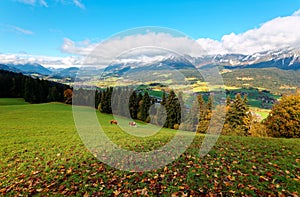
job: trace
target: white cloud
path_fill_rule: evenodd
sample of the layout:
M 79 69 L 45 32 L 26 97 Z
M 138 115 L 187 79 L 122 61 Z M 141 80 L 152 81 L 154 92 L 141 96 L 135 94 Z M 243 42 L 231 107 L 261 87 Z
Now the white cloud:
M 48 7 L 48 5 L 45 0 L 15 0 L 18 2 L 34 6 L 35 5 L 40 4 L 41 6 Z
M 48 7 L 48 3 L 44 0 L 15 0 L 15 1 L 26 4 L 34 6 L 39 5 L 46 7 Z M 57 2 L 68 5 L 74 5 L 82 9 L 85 9 L 86 8 L 84 4 L 80 1 L 82 0 L 57 0 Z
M 49 67 L 60 68 L 58 67 L 64 68 L 74 66 L 80 66 L 81 64 L 81 58 L 77 57 L 70 56 L 66 57 L 60 57 L 46 56 L 42 56 L 23 54 L 0 54 L 0 63 L 3 64 L 25 64 L 29 63 L 33 64 L 34 63 L 41 64 L 42 66 Z
M 17 0 L 17 2 L 18 2 L 31 5 L 35 5 L 36 1 L 37 0 Z
M 88 41 L 90 40 L 85 40 L 81 42 L 77 43 L 68 38 L 64 38 L 64 42 L 61 48 L 62 52 L 68 53 L 70 54 L 83 55 L 87 55 L 98 45 L 96 44 L 92 44 Z
M 45 0 L 40 0 L 40 4 L 45 7 L 48 7 L 48 5 Z
M 159 55 L 158 50 L 165 51 L 171 51 L 183 55 L 187 54 L 193 56 L 199 56 L 207 54 L 204 51 L 197 42 L 187 37 L 182 36 L 180 37 L 172 35 L 168 33 L 162 33 L 148 32 L 144 33 L 129 35 L 122 37 L 117 36 L 100 43 L 90 43 L 89 41 L 85 41 L 77 43 L 65 37 L 61 50 L 66 53 L 80 55 L 85 55 L 89 57 L 85 60 L 90 64 L 97 63 L 97 64 L 101 63 L 105 64 L 111 60 L 113 60 L 117 57 L 129 51 L 136 49 L 141 52 L 145 52 L 141 48 L 153 48 L 153 54 L 147 53 L 147 55 Z M 145 50 L 148 52 L 150 50 Z
M 39 56 L 20 54 L 0 54 L 0 63 L 38 63 L 49 67 L 53 66 L 66 67 L 76 65 L 80 65 L 87 62 L 93 64 L 92 58 L 83 60 L 83 57 L 89 55 L 104 57 L 103 62 L 107 63 L 108 58 L 114 58 L 129 50 L 141 47 L 149 47 L 154 46 L 159 48 L 172 50 L 180 54 L 185 54 L 193 56 L 199 56 L 207 54 L 214 54 L 237 53 L 250 54 L 267 50 L 289 47 L 300 47 L 300 35 L 299 31 L 300 23 L 300 9 L 291 16 L 283 17 L 279 17 L 272 20 L 268 21 L 257 28 L 251 29 L 243 33 L 238 34 L 234 33 L 224 35 L 220 41 L 207 38 L 201 38 L 195 41 L 183 36 L 179 37 L 166 33 L 151 32 L 129 35 L 122 37 L 114 37 L 106 41 L 98 43 L 92 43 L 88 40 L 76 42 L 68 38 L 65 38 L 61 47 L 61 51 L 65 53 L 78 55 L 82 57 L 54 57 Z M 34 32 L 12 25 L 6 25 L 13 31 L 29 35 L 35 34 Z M 41 4 L 47 5 L 45 0 L 17 0 L 20 2 L 32 5 Z M 86 7 L 78 0 L 69 0 L 68 2 L 82 8 Z M 57 0 L 61 3 L 64 3 L 64 0 Z
M 198 43 L 206 50 L 211 54 L 224 53 L 238 53 L 251 54 L 257 52 L 275 49 L 287 47 L 300 47 L 300 35 L 299 31 L 300 23 L 300 16 L 297 15 L 300 14 L 300 11 L 296 11 L 293 16 L 283 17 L 279 17 L 269 21 L 263 24 L 258 28 L 252 29 L 240 34 L 231 33 L 222 37 L 221 41 L 219 41 L 208 39 L 198 39 Z
M 296 11 L 293 13 L 293 16 L 300 16 L 300 9 Z
M 80 0 L 73 0 L 73 3 L 78 7 L 82 9 L 85 9 L 85 5 L 83 3 L 82 4 Z
M 9 28 L 14 31 L 20 33 L 28 35 L 32 35 L 35 33 L 29 30 L 24 29 L 20 27 L 12 25 L 8 25 Z
M 61 3 L 63 5 L 75 5 L 75 6 L 80 8 L 81 9 L 85 9 L 86 7 L 82 2 L 81 0 L 56 0 L 56 2 Z
M 208 38 L 201 38 L 197 40 L 197 41 L 204 50 L 208 52 L 206 53 L 212 54 L 210 53 L 215 54 L 215 52 L 222 54 L 224 54 L 228 52 L 223 46 L 222 43 L 216 40 L 215 40 Z
M 300 10 L 295 12 L 292 16 L 282 17 L 278 17 L 263 24 L 257 28 L 251 29 L 243 33 L 237 34 L 233 33 L 226 35 L 224 35 L 220 41 L 207 38 L 201 38 L 196 41 L 202 47 L 200 47 L 191 40 L 186 37 L 175 37 L 166 33 L 153 33 L 149 32 L 145 34 L 139 34 L 131 35 L 120 38 L 116 37 L 102 43 L 92 43 L 85 41 L 77 43 L 68 38 L 64 38 L 64 42 L 61 48 L 63 52 L 72 54 L 83 55 L 87 55 L 93 51 L 98 46 L 97 50 L 104 50 L 97 52 L 103 56 L 116 56 L 120 53 L 130 49 L 133 47 L 154 46 L 158 46 L 176 51 L 182 54 L 195 55 L 212 54 L 239 53 L 247 54 L 286 47 L 300 47 L 300 35 L 299 31 L 300 23 Z

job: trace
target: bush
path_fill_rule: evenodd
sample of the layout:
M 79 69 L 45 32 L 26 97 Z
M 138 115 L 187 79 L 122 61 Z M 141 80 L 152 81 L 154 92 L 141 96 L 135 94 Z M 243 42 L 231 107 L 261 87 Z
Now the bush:
M 265 125 L 261 123 L 257 122 L 255 122 L 251 125 L 250 130 L 250 135 L 254 137 L 268 137 L 267 129 Z
M 175 124 L 174 127 L 175 130 L 178 130 L 179 128 L 179 124 Z
M 224 124 L 222 132 L 223 135 L 236 136 L 246 136 L 244 128 L 244 125 L 237 125 L 236 127 L 232 127 L 232 126 L 228 124 Z
M 148 115 L 145 121 L 146 123 L 150 123 L 151 121 L 151 117 L 149 116 Z

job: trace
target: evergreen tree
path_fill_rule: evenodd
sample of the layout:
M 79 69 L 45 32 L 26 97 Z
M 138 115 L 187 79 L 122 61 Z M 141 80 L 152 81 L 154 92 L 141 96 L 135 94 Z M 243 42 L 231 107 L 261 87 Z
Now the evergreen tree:
M 11 97 L 21 97 L 18 95 L 17 84 L 16 80 L 13 76 L 13 78 L 11 78 L 11 83 L 10 87 L 9 86 L 9 85 L 7 86 L 11 89 L 9 90 L 10 96 Z
M 163 90 L 161 105 L 163 105 L 163 107 L 166 103 L 166 94 Z
M 34 80 L 33 85 L 34 83 L 33 88 L 34 101 L 32 102 L 36 103 L 40 103 L 41 101 L 40 85 L 41 83 L 39 79 L 37 78 L 38 79 Z
M 165 106 L 164 106 L 160 103 L 161 104 L 157 105 L 156 112 L 156 116 L 154 124 L 156 124 L 160 126 L 164 126 L 164 125 L 166 122 L 167 115 L 166 111 Z
M 213 100 L 213 96 L 211 95 L 208 100 L 206 104 L 204 102 L 204 107 L 202 107 L 203 111 L 203 113 L 199 112 L 201 113 L 201 119 L 199 120 L 199 124 L 197 130 L 197 132 L 202 133 L 206 133 L 209 127 L 211 119 L 212 114 Z
M 135 91 L 133 91 L 130 97 L 129 101 L 129 105 L 130 115 L 132 119 L 137 119 L 137 115 L 139 106 L 138 104 L 139 100 L 138 102 L 138 97 Z
M 186 117 L 183 116 L 186 114 L 187 108 L 186 110 L 185 104 L 183 98 L 182 92 L 179 92 L 178 97 L 179 106 L 178 106 L 180 110 L 180 113 L 177 113 L 177 120 L 181 120 L 178 122 L 182 122 L 184 121 Z
M 46 81 L 47 80 L 41 80 L 38 78 L 33 78 L 29 76 L 26 76 L 20 73 L 15 73 L 7 71 L 0 70 L 0 97 L 13 97 L 18 98 L 22 97 L 28 102 L 33 103 L 37 103 L 48 102 L 47 98 L 48 98 L 50 91 L 51 87 L 57 87 L 56 99 L 52 101 L 62 101 L 61 95 L 62 95 L 64 88 L 69 88 L 69 86 L 58 83 Z M 50 87 L 49 83 L 53 84 Z
M 148 93 L 147 90 L 144 95 L 142 100 L 142 104 L 140 110 L 140 118 L 142 121 L 146 121 L 149 115 L 149 110 L 151 105 L 151 101 Z
M 25 81 L 24 96 L 25 101 L 27 102 L 31 102 L 31 97 L 30 86 L 31 88 L 30 78 L 26 78 Z
M 56 101 L 57 97 L 57 90 L 56 86 L 52 86 L 49 90 L 49 92 L 48 96 L 49 94 L 48 101 L 53 102 L 51 101 Z
M 177 97 L 176 96 L 175 92 L 172 90 L 171 90 L 168 97 L 165 105 L 167 113 L 167 117 L 166 122 L 164 126 L 168 128 L 174 128 L 174 126 L 175 124 L 180 125 L 181 121 L 181 111 L 180 104 Z
M 226 99 L 226 106 L 228 106 L 229 107 L 231 103 L 231 99 L 229 94 Z
M 120 87 L 116 87 L 116 89 L 115 87 L 112 93 L 111 100 L 111 102 L 112 110 L 115 115 L 123 115 L 122 112 L 122 101 L 124 98 L 124 92 Z
M 211 118 L 212 110 L 213 98 L 214 97 L 210 96 L 207 103 L 206 104 L 201 94 L 198 96 L 199 108 L 200 109 L 199 116 L 199 121 L 197 129 L 198 134 L 199 133 L 206 133 L 208 129 Z
M 95 108 L 97 109 L 101 101 L 101 94 L 102 96 L 101 91 L 97 90 L 96 90 L 95 93 Z
M 199 121 L 199 111 L 200 113 L 199 106 L 198 96 L 194 101 L 190 109 L 184 122 L 184 123 L 181 128 L 184 130 L 191 131 L 196 131 Z
M 233 103 L 230 104 L 227 113 L 225 122 L 226 126 L 226 130 L 225 133 L 233 133 L 239 135 L 245 136 L 249 135 L 250 125 L 249 125 L 251 118 L 249 110 L 249 108 L 247 105 L 247 97 L 242 98 L 241 94 L 237 94 Z
M 111 104 L 112 104 L 111 102 L 111 98 L 113 89 L 111 88 L 105 88 L 107 89 L 103 91 L 103 93 L 101 101 L 99 107 L 100 112 L 104 113 L 108 113 L 108 114 L 112 113 Z

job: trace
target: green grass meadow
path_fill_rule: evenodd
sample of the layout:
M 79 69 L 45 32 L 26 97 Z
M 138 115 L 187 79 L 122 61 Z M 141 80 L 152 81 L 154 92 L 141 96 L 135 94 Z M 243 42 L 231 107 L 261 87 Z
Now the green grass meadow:
M 208 195 L 243 196 L 300 196 L 300 139 L 286 139 L 221 136 L 216 144 L 206 156 L 198 157 L 199 150 L 204 137 L 203 135 L 196 135 L 194 141 L 182 155 L 173 162 L 160 169 L 144 172 L 133 172 L 121 171 L 105 164 L 94 157 L 84 146 L 75 127 L 72 111 L 72 106 L 59 103 L 35 104 L 27 104 L 21 99 L 0 99 L 0 196 L 17 196 L 21 195 L 28 196 L 60 196 L 64 195 L 79 196 L 200 196 Z M 167 129 L 163 129 L 156 134 L 147 138 L 132 137 L 124 132 L 116 125 L 110 125 L 109 120 L 113 119 L 112 115 L 101 114 L 97 111 L 97 116 L 107 135 L 122 148 L 139 152 L 152 150 L 160 147 L 169 142 L 177 131 Z M 147 128 L 137 128 L 133 128 L 138 132 L 147 132 Z M 119 124 L 128 124 L 125 120 Z M 187 131 L 184 135 L 192 135 Z
M 4 105 L 8 106 L 6 105 L 24 105 L 29 104 L 25 102 L 23 98 L 13 98 L 15 99 L 9 98 L 1 98 L 0 101 L 0 106 Z

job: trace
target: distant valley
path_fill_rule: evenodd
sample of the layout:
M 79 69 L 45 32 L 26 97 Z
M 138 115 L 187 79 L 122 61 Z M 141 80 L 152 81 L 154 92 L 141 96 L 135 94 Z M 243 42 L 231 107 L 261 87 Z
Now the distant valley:
M 252 87 L 269 90 L 274 93 L 281 94 L 293 91 L 300 86 L 299 73 L 300 75 L 300 50 L 293 48 L 284 48 L 275 50 L 252 54 L 252 55 L 235 54 L 213 55 L 205 55 L 200 57 L 182 56 L 160 56 L 148 57 L 146 62 L 145 58 L 135 57 L 130 57 L 130 60 L 126 59 L 122 59 L 115 63 L 108 65 L 105 70 L 100 70 L 96 73 L 99 77 L 112 78 L 125 78 L 128 73 L 135 73 L 136 76 L 147 76 L 150 80 L 153 73 L 160 73 L 162 82 L 169 77 L 165 74 L 171 72 L 171 70 L 181 72 L 192 81 L 199 80 L 204 82 L 200 73 L 211 68 L 218 67 L 223 78 L 225 85 L 231 87 Z M 68 68 L 47 68 L 42 65 L 33 63 L 23 64 L 0 64 L 0 69 L 14 72 L 55 81 L 72 84 L 76 77 L 77 72 L 84 70 L 85 76 L 91 75 L 95 75 L 95 70 L 91 69 L 80 69 L 76 66 Z M 199 72 L 194 72 L 196 68 Z

